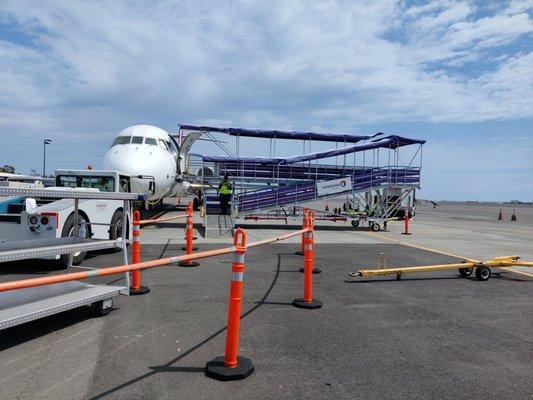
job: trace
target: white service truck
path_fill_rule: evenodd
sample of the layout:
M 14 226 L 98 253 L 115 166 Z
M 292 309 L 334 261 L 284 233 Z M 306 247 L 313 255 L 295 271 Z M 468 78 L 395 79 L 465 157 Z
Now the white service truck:
M 5 197 L 0 199 L 0 242 L 54 239 L 55 238 L 73 236 L 75 231 L 74 200 L 70 198 L 35 198 Z M 79 199 L 78 210 L 79 236 L 96 239 L 115 239 L 122 238 L 123 200 Z M 130 176 L 115 170 L 74 170 L 60 169 L 55 171 L 55 186 L 43 190 L 51 191 L 75 189 L 80 190 L 108 192 L 131 192 L 130 181 Z M 86 252 L 80 252 L 73 255 L 73 264 L 79 264 L 86 257 Z M 69 255 L 42 257 L 59 259 L 63 267 L 68 265 Z

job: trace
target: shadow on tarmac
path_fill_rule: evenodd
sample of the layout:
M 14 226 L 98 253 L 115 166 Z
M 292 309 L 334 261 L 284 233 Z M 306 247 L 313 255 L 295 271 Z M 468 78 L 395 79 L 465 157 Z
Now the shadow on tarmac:
M 227 326 L 224 326 L 206 338 L 175 358 L 163 365 L 148 367 L 152 370 L 149 372 L 92 397 L 88 400 L 95 400 L 103 398 L 127 387 L 159 373 L 166 372 L 204 373 L 205 373 L 205 367 L 175 367 L 172 365 L 181 360 L 200 348 L 221 334 L 226 331 Z M 281 272 L 281 254 L 278 254 L 278 260 L 275 275 L 269 287 L 261 299 L 257 302 L 255 306 L 241 315 L 240 319 L 242 320 L 254 312 L 263 305 L 275 304 L 286 305 L 292 305 L 289 303 L 270 303 L 266 301 L 268 297 L 274 288 Z
M 74 309 L 48 317 L 40 319 L 6 329 L 0 332 L 0 351 L 2 351 L 49 334 L 66 328 L 92 318 L 97 318 L 94 313 L 94 309 L 90 306 L 83 307 Z M 116 308 L 111 309 L 116 311 Z

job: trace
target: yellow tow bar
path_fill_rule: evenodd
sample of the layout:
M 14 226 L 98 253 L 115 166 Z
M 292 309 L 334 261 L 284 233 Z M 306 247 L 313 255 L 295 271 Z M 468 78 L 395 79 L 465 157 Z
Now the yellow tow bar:
M 399 280 L 403 274 L 434 271 L 458 269 L 461 275 L 465 277 L 470 276 L 475 267 L 475 275 L 478 280 L 485 281 L 491 277 L 491 267 L 499 267 L 520 266 L 533 267 L 533 262 L 528 262 L 518 261 L 520 256 L 504 256 L 502 257 L 496 257 L 488 261 L 466 260 L 461 263 L 419 266 L 413 267 L 406 267 L 379 269 L 370 269 L 360 270 L 349 273 L 349 277 L 370 277 L 388 275 L 396 275 L 396 278 Z

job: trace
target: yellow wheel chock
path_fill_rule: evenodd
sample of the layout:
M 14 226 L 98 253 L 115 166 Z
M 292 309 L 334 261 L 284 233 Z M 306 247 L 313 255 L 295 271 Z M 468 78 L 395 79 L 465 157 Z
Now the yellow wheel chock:
M 460 263 L 406 267 L 379 269 L 368 269 L 355 271 L 348 274 L 351 277 L 370 277 L 388 275 L 396 275 L 396 278 L 399 280 L 403 274 L 434 271 L 458 269 L 461 276 L 465 277 L 470 276 L 474 269 L 476 278 L 481 281 L 487 281 L 491 276 L 491 268 L 517 266 L 533 267 L 533 262 L 517 261 L 521 258 L 518 256 L 504 256 L 493 258 L 487 261 L 481 261 L 472 259 L 468 259 Z

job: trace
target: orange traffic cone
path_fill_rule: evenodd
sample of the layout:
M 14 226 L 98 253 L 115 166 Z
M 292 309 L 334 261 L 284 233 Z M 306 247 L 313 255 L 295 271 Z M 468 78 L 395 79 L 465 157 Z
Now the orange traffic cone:
M 503 220 L 503 218 L 502 209 L 500 208 L 498 216 L 498 220 Z
M 511 217 L 511 221 L 517 221 L 517 219 L 515 209 L 513 209 Z

